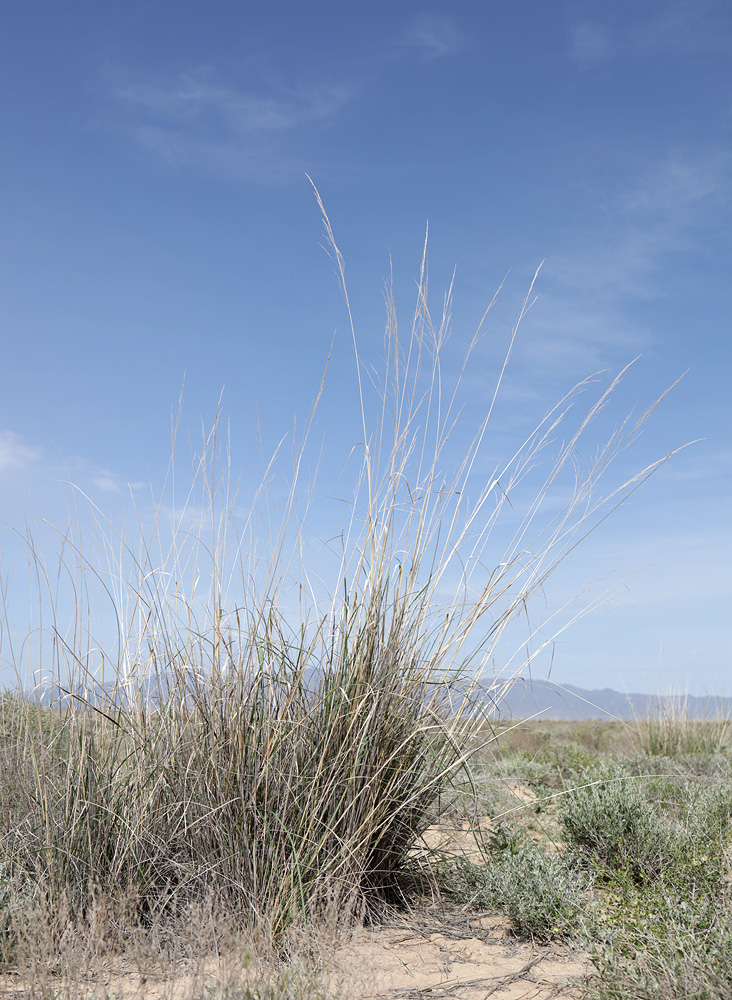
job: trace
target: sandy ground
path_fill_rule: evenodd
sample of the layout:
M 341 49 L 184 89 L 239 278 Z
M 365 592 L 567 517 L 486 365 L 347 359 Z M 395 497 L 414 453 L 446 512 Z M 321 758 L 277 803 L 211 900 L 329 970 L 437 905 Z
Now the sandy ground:
M 462 1000 L 545 1000 L 580 997 L 579 981 L 591 971 L 583 953 L 557 945 L 542 946 L 515 939 L 505 919 L 494 915 L 469 913 L 459 909 L 426 908 L 402 921 L 371 929 L 360 929 L 323 957 L 318 973 L 294 970 L 289 978 L 303 983 L 303 997 L 313 1000 L 324 995 L 331 1000 L 436 1000 L 447 997 Z M 50 977 L 32 991 L 19 975 L 0 976 L 0 997 L 16 1000 L 34 1000 L 41 997 L 77 997 L 122 1000 L 187 1000 L 194 998 L 238 1000 L 247 977 L 241 956 L 228 955 L 202 963 L 196 968 L 181 968 L 176 976 L 119 970 L 91 981 L 82 979 L 72 988 Z
M 455 1000 L 546 1000 L 581 997 L 580 981 L 592 972 L 584 953 L 558 944 L 544 946 L 515 938 L 507 919 L 496 914 L 472 912 L 465 907 L 424 904 L 409 915 L 396 917 L 394 922 L 358 930 L 327 945 L 317 944 L 314 949 L 319 958 L 317 969 L 294 969 L 282 974 L 296 987 L 284 996 L 302 996 L 304 1000 L 436 1000 L 449 997 Z M 42 1000 L 52 997 L 86 1000 L 242 1000 L 244 984 L 258 978 L 243 954 L 227 954 L 187 967 L 181 965 L 173 975 L 169 969 L 143 974 L 133 968 L 107 970 L 87 979 L 82 973 L 73 986 L 49 976 L 35 979 L 34 987 L 20 974 L 0 975 L 0 997 L 9 1000 Z M 462 828 L 436 826 L 429 829 L 416 853 L 445 850 L 480 863 L 481 856 L 467 824 Z M 530 802 L 534 794 L 520 786 L 513 791 L 519 802 Z M 280 993 L 274 991 L 270 1000 L 279 1000 Z M 490 830 L 489 819 L 480 823 Z
M 450 997 L 460 1000 L 483 1000 L 494 995 L 497 1000 L 547 1000 L 554 997 L 579 997 L 581 992 L 571 986 L 571 980 L 585 977 L 591 971 L 584 955 L 556 945 L 542 947 L 518 941 L 511 935 L 506 920 L 495 916 L 455 914 L 450 917 L 443 913 L 440 917 L 417 924 L 380 928 L 372 932 L 363 932 L 334 955 L 333 968 L 325 979 L 334 997 L 375 1000 L 379 998 L 400 998 L 404 1000 Z

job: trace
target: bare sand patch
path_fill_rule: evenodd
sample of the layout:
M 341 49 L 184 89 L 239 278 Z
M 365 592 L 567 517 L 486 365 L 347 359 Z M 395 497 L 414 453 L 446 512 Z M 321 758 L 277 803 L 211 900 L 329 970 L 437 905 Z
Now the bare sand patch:
M 450 914 L 444 912 L 399 925 L 360 930 L 333 956 L 332 969 L 323 977 L 333 996 L 349 1000 L 367 1000 L 453 997 L 457 1000 L 480 1000 L 495 995 L 508 1000 L 548 1000 L 553 997 L 580 997 L 580 991 L 573 981 L 586 977 L 592 971 L 583 952 L 555 944 L 544 946 L 516 939 L 506 918 L 491 914 L 473 914 L 457 911 Z
M 516 939 L 505 917 L 425 906 L 407 918 L 371 928 L 360 928 L 325 949 L 311 965 L 292 966 L 278 974 L 284 997 L 300 997 L 305 1000 L 436 1000 L 449 997 L 455 1000 L 544 1000 L 581 997 L 580 981 L 592 970 L 583 952 L 556 943 L 546 946 Z M 158 972 L 119 967 L 86 979 L 82 973 L 74 983 L 48 976 L 32 985 L 22 973 L 0 976 L 0 996 L 9 1000 L 29 1000 L 44 996 L 70 997 L 74 1000 L 197 1000 L 201 998 L 239 1000 L 247 983 L 261 982 L 261 970 L 257 970 L 243 951 L 237 955 L 232 953 Z

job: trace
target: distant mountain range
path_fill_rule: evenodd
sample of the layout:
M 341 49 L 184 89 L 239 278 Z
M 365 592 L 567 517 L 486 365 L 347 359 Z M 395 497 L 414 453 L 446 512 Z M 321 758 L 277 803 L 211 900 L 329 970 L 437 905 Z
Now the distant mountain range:
M 522 719 L 537 715 L 543 718 L 573 720 L 585 718 L 630 720 L 645 717 L 652 713 L 677 712 L 696 719 L 732 716 L 732 698 L 640 694 L 636 693 L 621 693 L 609 688 L 599 689 L 585 689 L 570 685 L 562 685 L 544 680 L 530 680 L 518 679 L 491 714 Z M 488 695 L 485 700 L 489 707 L 491 699 Z

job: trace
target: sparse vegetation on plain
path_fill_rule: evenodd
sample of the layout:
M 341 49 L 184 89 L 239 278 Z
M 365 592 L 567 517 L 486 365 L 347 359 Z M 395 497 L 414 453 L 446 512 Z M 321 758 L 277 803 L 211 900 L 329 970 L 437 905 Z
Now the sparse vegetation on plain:
M 500 801 L 494 800 L 494 822 L 489 838 L 482 834 L 484 860 L 449 862 L 442 878 L 453 894 L 472 904 L 499 906 L 511 919 L 516 931 L 539 939 L 572 940 L 590 953 L 596 974 L 585 984 L 586 996 L 613 998 L 721 1000 L 732 993 L 732 968 L 728 960 L 730 940 L 732 796 L 732 754 L 715 750 L 719 720 L 696 721 L 697 753 L 677 752 L 672 757 L 638 749 L 638 734 L 646 734 L 650 718 L 630 726 L 624 723 L 528 723 L 509 733 L 484 755 L 480 768 L 483 783 L 520 779 L 536 793 L 525 807 L 510 801 L 510 783 Z M 592 730 L 614 751 L 599 751 Z M 465 809 L 473 805 L 466 789 Z M 574 758 L 576 765 L 567 771 L 567 760 Z
M 304 999 L 326 994 L 317 972 L 321 928 L 370 921 L 429 892 L 508 914 L 518 935 L 574 941 L 592 952 L 606 997 L 635 974 L 626 957 L 643 944 L 649 968 L 671 975 L 681 939 L 702 956 L 728 942 L 726 852 L 730 810 L 727 746 L 723 739 L 674 747 L 674 757 L 629 755 L 610 761 L 605 740 L 618 736 L 614 728 L 571 727 L 571 740 L 553 737 L 512 749 L 512 742 L 539 727 L 502 732 L 477 725 L 469 678 L 499 659 L 495 695 L 521 671 L 525 649 L 547 641 L 525 633 L 514 647 L 510 629 L 571 548 L 659 464 L 598 492 L 614 457 L 632 443 L 644 420 L 623 424 L 587 467 L 575 461 L 585 436 L 617 385 L 616 379 L 572 426 L 573 404 L 586 382 L 566 396 L 504 465 L 477 476 L 496 396 L 492 394 L 468 452 L 451 475 L 444 468 L 459 407 L 459 388 L 443 385 L 442 357 L 449 323 L 449 299 L 436 327 L 428 310 L 425 265 L 409 341 L 399 340 L 393 302 L 388 302 L 387 359 L 373 426 L 354 332 L 364 454 L 326 596 L 301 558 L 303 530 L 300 489 L 308 436 L 298 445 L 281 520 L 273 520 L 270 467 L 252 509 L 241 518 L 222 457 L 219 420 L 195 457 L 193 483 L 185 498 L 160 499 L 150 523 L 141 516 L 138 543 L 96 514 L 100 552 L 86 549 L 87 527 L 59 533 L 56 566 L 28 533 L 38 623 L 20 647 L 3 634 L 2 659 L 21 677 L 38 670 L 54 705 L 20 691 L 4 695 L 0 709 L 0 959 L 37 996 L 50 996 L 62 981 L 70 996 L 104 986 L 114 962 L 137 963 L 143 977 L 196 968 L 189 995 L 206 996 L 205 961 L 229 953 L 238 972 L 221 996 Z M 421 838 L 444 815 L 472 824 L 480 862 L 420 852 Z M 328 238 L 345 289 L 343 263 L 326 219 Z M 511 793 L 517 780 L 533 791 L 527 802 Z M 648 924 L 649 913 L 667 913 L 658 934 Z M 265 980 L 255 974 L 261 962 L 281 971 Z M 561 425 L 564 442 L 542 467 Z M 527 501 L 527 481 L 545 468 Z M 671 923 L 672 899 L 686 907 Z M 492 818 L 490 833 L 477 820 Z

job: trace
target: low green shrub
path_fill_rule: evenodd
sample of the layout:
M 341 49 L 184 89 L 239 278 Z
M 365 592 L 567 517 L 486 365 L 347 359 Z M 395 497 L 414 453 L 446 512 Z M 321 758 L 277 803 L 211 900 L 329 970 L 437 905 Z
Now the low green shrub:
M 661 817 L 649 801 L 641 782 L 646 779 L 630 778 L 614 769 L 607 769 L 599 776 L 591 777 L 592 772 L 586 775 L 587 783 L 570 791 L 562 798 L 558 813 L 562 834 L 569 848 L 598 865 L 626 869 L 636 881 L 657 877 L 682 846 L 675 828 Z
M 532 762 L 537 770 L 526 782 L 539 791 L 559 789 L 576 776 L 598 766 L 601 762 L 598 753 L 587 749 L 574 742 L 565 743 L 547 743 L 540 747 L 532 757 Z
M 558 812 L 563 837 L 568 847 L 597 865 L 623 870 L 636 881 L 646 881 L 676 873 L 683 881 L 687 873 L 696 871 L 698 861 L 703 859 L 706 868 L 718 869 L 723 860 L 722 844 L 729 833 L 732 820 L 732 787 L 725 782 L 712 780 L 705 783 L 677 774 L 653 776 L 638 774 L 638 760 L 622 765 L 613 765 L 585 775 L 585 784 L 569 791 L 562 799 Z
M 481 909 L 494 909 L 507 915 L 519 935 L 543 941 L 572 937 L 586 918 L 591 880 L 587 875 L 568 865 L 562 856 L 545 852 L 528 838 L 523 838 L 517 830 L 503 827 L 486 845 L 486 863 L 481 865 L 463 860 L 449 868 L 449 878 L 443 879 L 452 897 Z
M 602 930 L 595 928 L 594 936 L 584 941 L 599 977 L 591 994 L 601 1000 L 728 1000 L 732 995 L 732 921 L 728 891 L 721 894 L 701 893 L 680 898 L 661 889 L 624 895 Z

